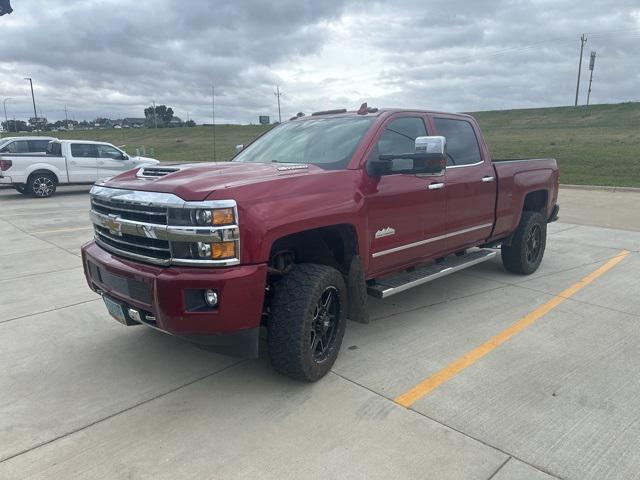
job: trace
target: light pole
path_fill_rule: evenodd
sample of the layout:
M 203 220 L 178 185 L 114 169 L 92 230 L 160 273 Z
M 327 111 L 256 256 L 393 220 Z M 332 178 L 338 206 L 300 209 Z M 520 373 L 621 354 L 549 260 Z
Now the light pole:
M 34 94 L 32 78 L 28 77 L 23 78 L 31 83 L 30 84 L 31 92 L 33 105 L 34 111 L 34 121 L 36 122 L 36 126 L 38 123 L 38 119 L 37 115 L 35 99 Z
M 10 97 L 8 97 L 3 100 L 3 104 L 5 119 L 5 124 L 8 132 L 10 130 L 8 122 L 8 119 L 6 107 L 6 102 L 12 98 Z M 17 132 L 17 129 L 16 130 Z

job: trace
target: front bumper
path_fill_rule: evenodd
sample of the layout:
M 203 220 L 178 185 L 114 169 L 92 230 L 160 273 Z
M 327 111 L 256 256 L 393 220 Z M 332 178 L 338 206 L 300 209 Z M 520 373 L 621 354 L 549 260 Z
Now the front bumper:
M 162 267 L 139 263 L 116 256 L 99 247 L 92 241 L 82 247 L 83 268 L 89 285 L 96 292 L 106 295 L 128 307 L 136 308 L 154 320 L 142 322 L 156 329 L 199 343 L 208 345 L 219 352 L 247 357 L 257 357 L 259 331 L 262 315 L 267 269 L 265 264 L 238 266 L 228 268 Z M 187 307 L 186 290 L 217 289 L 220 299 L 217 308 L 195 311 Z

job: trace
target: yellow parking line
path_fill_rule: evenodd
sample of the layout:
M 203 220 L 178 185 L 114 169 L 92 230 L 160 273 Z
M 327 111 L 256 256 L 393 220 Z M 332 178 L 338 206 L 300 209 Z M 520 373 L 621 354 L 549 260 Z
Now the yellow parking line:
M 75 227 L 58 229 L 48 230 L 42 230 L 33 232 L 29 232 L 29 233 L 34 234 L 46 234 L 55 233 L 68 232 L 86 230 L 94 228 L 91 226 L 84 226 L 82 227 Z
M 483 344 L 469 352 L 433 375 L 395 398 L 395 402 L 407 408 L 440 386 L 508 340 L 525 329 L 567 299 L 595 280 L 620 262 L 628 255 L 629 251 L 623 250 L 600 267 L 557 295 L 547 302 L 519 320 L 506 329 L 499 333 Z

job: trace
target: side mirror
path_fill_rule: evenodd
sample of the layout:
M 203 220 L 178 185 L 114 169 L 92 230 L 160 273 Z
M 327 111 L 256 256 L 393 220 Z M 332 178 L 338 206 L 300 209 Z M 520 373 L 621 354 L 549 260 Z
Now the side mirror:
M 429 174 L 433 175 L 442 174 L 446 166 L 446 138 L 442 136 L 422 136 L 415 139 L 415 153 L 391 154 L 380 155 L 377 159 L 373 159 L 369 162 L 368 169 L 371 174 L 376 175 L 407 174 Z
M 122 154 L 120 158 L 123 160 L 129 160 L 129 156 L 126 154 Z
M 242 144 L 237 144 L 239 145 L 235 145 L 235 153 L 237 154 L 241 152 L 244 148 L 244 145 Z

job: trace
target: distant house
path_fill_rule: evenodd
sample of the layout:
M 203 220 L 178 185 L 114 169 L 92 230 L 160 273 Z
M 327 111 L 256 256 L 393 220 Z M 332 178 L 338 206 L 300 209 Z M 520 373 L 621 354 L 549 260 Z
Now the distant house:
M 138 128 L 143 127 L 145 126 L 146 118 L 134 118 L 128 117 L 123 119 L 121 124 L 123 128 Z
M 168 126 L 171 127 L 180 127 L 184 126 L 184 122 L 178 117 L 177 116 L 173 116 L 169 122 Z

